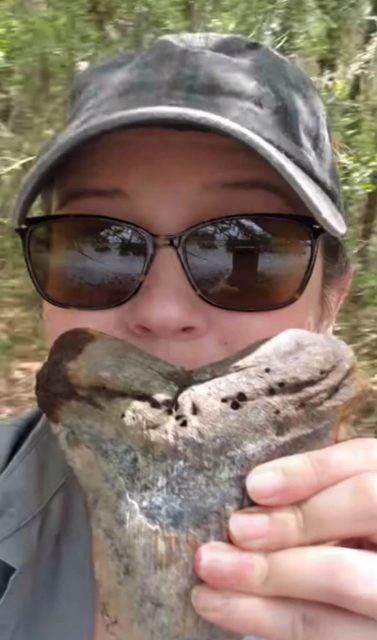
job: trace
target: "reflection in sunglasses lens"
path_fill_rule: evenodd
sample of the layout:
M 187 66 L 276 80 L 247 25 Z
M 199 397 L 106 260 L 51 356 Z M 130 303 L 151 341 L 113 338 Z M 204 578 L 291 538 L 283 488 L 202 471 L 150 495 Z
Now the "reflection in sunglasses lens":
M 98 306 L 113 305 L 128 298 L 138 286 L 145 264 L 147 253 L 146 241 L 142 234 L 132 227 L 103 220 L 72 218 L 72 221 L 62 220 L 50 221 L 35 227 L 31 233 L 30 250 L 33 268 L 40 286 L 53 301 L 72 306 L 92 308 Z
M 299 289 L 305 276 L 311 259 L 312 249 L 312 238 L 310 229 L 296 221 L 279 220 L 278 218 L 248 218 L 244 217 L 213 222 L 195 230 L 187 236 L 185 247 L 185 256 L 192 279 L 207 300 L 217 305 L 240 310 L 259 309 L 282 305 L 294 297 Z

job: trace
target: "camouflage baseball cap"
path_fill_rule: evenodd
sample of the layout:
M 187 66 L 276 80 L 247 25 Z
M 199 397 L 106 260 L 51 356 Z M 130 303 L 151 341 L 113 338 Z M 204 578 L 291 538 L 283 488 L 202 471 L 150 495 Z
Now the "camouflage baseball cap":
M 14 208 L 14 223 L 23 223 L 33 203 L 60 163 L 79 146 L 99 135 L 119 128 L 150 125 L 192 127 L 228 135 L 242 142 L 266 159 L 295 191 L 319 223 L 334 236 L 342 237 L 346 230 L 340 187 L 332 151 L 331 135 L 324 105 L 312 82 L 297 66 L 270 48 L 243 36 L 211 33 L 165 35 L 157 39 L 147 48 L 124 53 L 93 66 L 78 76 L 73 90 L 69 117 L 65 127 L 41 152 L 31 172 L 22 186 Z

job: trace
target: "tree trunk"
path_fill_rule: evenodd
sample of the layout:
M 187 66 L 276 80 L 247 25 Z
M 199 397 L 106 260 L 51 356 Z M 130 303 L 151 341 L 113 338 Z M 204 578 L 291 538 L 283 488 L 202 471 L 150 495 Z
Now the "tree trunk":
M 363 50 L 365 51 L 377 31 L 377 4 L 377 0 L 372 0 L 369 17 L 371 18 L 376 17 L 376 20 L 371 19 L 367 21 L 367 27 L 364 35 Z M 368 62 L 366 61 L 361 67 L 358 71 L 353 78 L 350 88 L 349 95 L 350 100 L 356 101 L 359 96 L 361 89 L 361 78 L 367 66 Z
M 337 17 L 338 11 L 337 7 L 332 6 L 327 0 L 317 0 L 317 4 L 322 14 L 328 18 L 329 20 L 325 28 L 326 36 L 326 47 L 322 52 L 317 61 L 318 63 L 321 75 L 325 74 L 326 72 L 335 73 L 337 67 L 341 45 L 341 37 Z
M 182 7 L 183 11 L 183 14 L 185 18 L 188 31 L 197 31 L 199 27 L 199 15 L 198 8 L 196 0 L 184 0 Z
M 361 224 L 360 243 L 358 253 L 359 262 L 360 266 L 363 270 L 367 270 L 369 268 L 370 258 L 370 247 L 376 221 L 377 217 L 377 169 L 372 175 L 372 181 L 374 185 L 374 189 L 368 193 L 363 213 L 361 219 Z
M 111 7 L 106 7 L 98 0 L 89 0 L 88 5 L 88 13 L 98 33 L 102 35 L 106 35 L 106 28 L 107 24 L 111 22 L 112 16 L 112 12 Z

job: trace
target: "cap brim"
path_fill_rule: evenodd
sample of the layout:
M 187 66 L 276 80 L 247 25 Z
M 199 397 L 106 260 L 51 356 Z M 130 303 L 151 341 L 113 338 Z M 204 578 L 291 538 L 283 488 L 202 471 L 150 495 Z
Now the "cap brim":
M 146 124 L 187 124 L 198 125 L 212 131 L 226 134 L 244 143 L 263 157 L 286 181 L 298 195 L 317 221 L 331 234 L 340 238 L 346 233 L 347 227 L 343 216 L 335 204 L 319 185 L 288 157 L 260 136 L 225 118 L 209 112 L 182 107 L 166 106 L 155 106 L 119 112 L 92 122 L 88 125 L 83 124 L 80 128 L 69 127 L 58 136 L 36 163 L 21 189 L 13 210 L 13 222 L 15 226 L 23 223 L 31 206 L 56 167 L 69 154 L 82 144 L 102 134 L 121 127 Z

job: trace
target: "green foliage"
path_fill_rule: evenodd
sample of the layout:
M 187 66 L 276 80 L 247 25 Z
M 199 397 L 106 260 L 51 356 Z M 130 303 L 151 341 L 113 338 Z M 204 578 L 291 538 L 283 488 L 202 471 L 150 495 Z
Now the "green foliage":
M 377 298 L 377 247 L 375 226 L 365 227 L 368 196 L 376 190 L 377 150 L 377 0 L 0 0 L 0 175 L 1 185 L 0 218 L 6 219 L 20 183 L 41 146 L 62 124 L 73 77 L 91 62 L 127 49 L 142 46 L 162 34 L 180 31 L 210 31 L 242 33 L 260 40 L 292 58 L 310 74 L 325 100 L 334 130 L 334 145 L 350 222 L 349 247 L 357 266 L 362 228 L 367 235 L 367 257 L 373 268 L 356 270 L 354 292 L 340 319 L 342 329 L 354 337 L 375 334 Z M 30 302 L 20 275 L 22 269 L 18 245 L 5 239 L 4 232 L 0 237 L 2 259 L 9 282 L 15 282 L 13 303 L 10 286 L 5 291 L 9 304 L 20 305 L 20 300 Z M 11 355 L 10 337 L 2 339 L 0 353 Z

